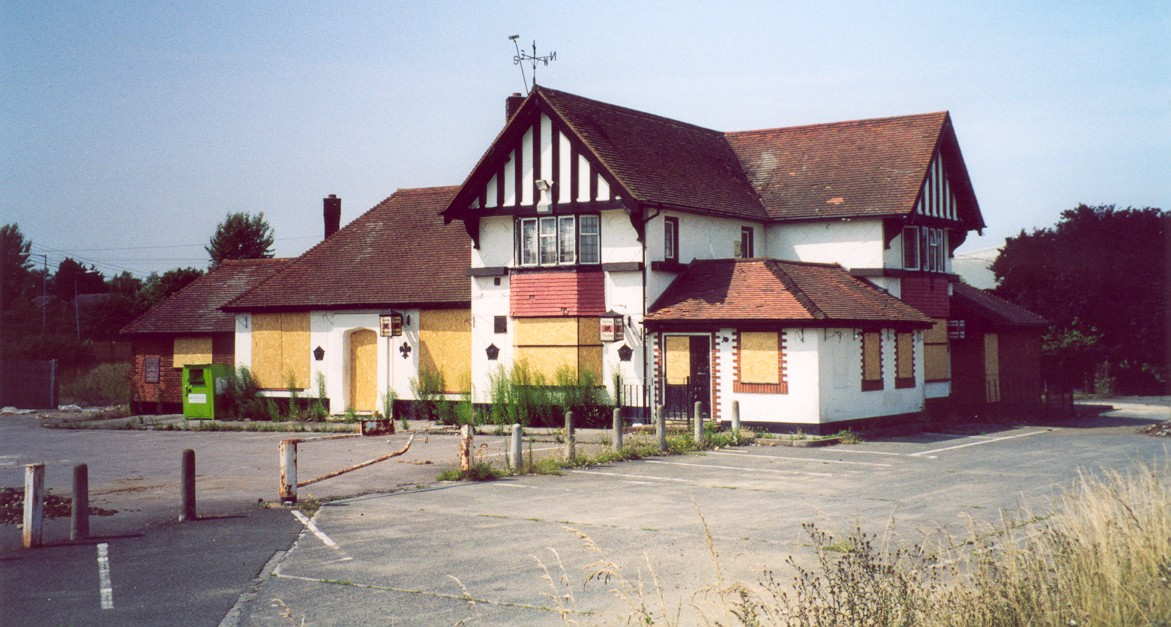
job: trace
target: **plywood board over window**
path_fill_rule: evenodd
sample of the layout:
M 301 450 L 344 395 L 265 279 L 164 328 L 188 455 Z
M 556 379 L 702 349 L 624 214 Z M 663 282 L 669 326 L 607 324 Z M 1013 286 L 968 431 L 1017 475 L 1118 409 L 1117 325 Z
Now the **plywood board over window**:
M 914 356 L 914 337 L 912 332 L 899 332 L 896 336 L 896 388 L 903 388 L 914 387 L 915 383 Z
M 882 363 L 882 333 L 878 331 L 865 331 L 862 336 L 862 380 L 861 385 L 863 391 L 881 390 L 883 386 Z
M 787 384 L 784 379 L 783 333 L 775 331 L 745 331 L 738 334 L 737 346 L 736 377 L 733 391 L 741 393 L 787 393 Z
M 309 313 L 294 313 L 252 314 L 252 373 L 259 386 L 266 389 L 288 389 L 291 381 L 293 388 L 302 389 L 308 388 L 310 355 L 309 328 Z
M 420 311 L 420 370 L 429 369 L 443 374 L 445 393 L 465 393 L 470 391 L 471 379 L 471 320 L 470 309 L 441 309 Z
M 924 333 L 924 376 L 927 381 L 946 381 L 951 379 L 950 356 L 950 350 L 947 332 L 947 319 L 935 319 L 932 327 Z
M 690 375 L 690 336 L 670 335 L 666 337 L 666 384 L 671 385 L 684 385 L 688 383 Z
M 518 318 L 514 321 L 515 363 L 524 363 L 535 373 L 539 374 L 550 384 L 554 383 L 559 372 L 569 372 L 575 378 L 589 372 L 600 384 L 602 375 L 602 355 L 598 317 L 548 317 L 544 318 Z
M 211 336 L 183 336 L 174 338 L 173 345 L 173 367 L 180 368 L 186 365 L 209 364 L 213 361 L 213 341 Z

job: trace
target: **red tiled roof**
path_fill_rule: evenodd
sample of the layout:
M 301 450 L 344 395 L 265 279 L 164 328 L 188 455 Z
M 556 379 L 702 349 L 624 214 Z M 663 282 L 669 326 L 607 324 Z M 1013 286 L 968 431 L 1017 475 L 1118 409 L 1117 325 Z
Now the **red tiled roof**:
M 647 317 L 648 321 L 714 322 L 719 321 L 771 321 L 820 323 L 831 326 L 847 323 L 899 323 L 927 327 L 933 322 L 928 317 L 896 298 L 851 275 L 838 265 L 782 261 L 770 259 L 719 259 L 693 261 L 656 301 Z
M 769 217 L 778 220 L 910 214 L 948 115 L 945 111 L 918 115 L 729 133 L 725 135 L 743 165 L 744 170 L 767 210 Z
M 960 317 L 966 313 L 971 312 L 999 326 L 1047 327 L 1049 323 L 1042 317 L 1020 306 L 996 296 L 989 292 L 957 281 L 953 286 L 952 304 L 955 317 Z
M 198 278 L 151 309 L 124 327 L 121 332 L 125 334 L 194 334 L 234 332 L 234 315 L 218 310 L 221 306 L 271 277 L 294 260 L 282 259 L 224 260 L 217 268 Z
M 767 217 L 760 202 L 745 176 L 738 159 L 721 132 L 539 86 L 534 90 L 593 151 L 606 168 L 631 194 L 635 200 L 762 220 Z
M 401 189 L 298 258 L 280 273 L 225 306 L 229 311 L 276 309 L 326 309 L 434 304 L 470 303 L 470 281 L 467 274 L 470 263 L 470 241 L 461 223 L 445 224 L 440 214 L 459 188 L 445 187 Z

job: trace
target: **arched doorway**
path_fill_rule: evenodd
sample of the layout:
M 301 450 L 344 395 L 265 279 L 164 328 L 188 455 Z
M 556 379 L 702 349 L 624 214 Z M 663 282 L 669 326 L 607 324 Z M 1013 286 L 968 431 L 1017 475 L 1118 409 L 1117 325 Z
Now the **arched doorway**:
M 371 412 L 376 409 L 377 383 L 377 356 L 376 347 L 377 337 L 374 331 L 366 329 L 361 329 L 353 332 L 350 336 L 350 355 L 349 408 L 355 411 L 363 412 L 367 411 Z

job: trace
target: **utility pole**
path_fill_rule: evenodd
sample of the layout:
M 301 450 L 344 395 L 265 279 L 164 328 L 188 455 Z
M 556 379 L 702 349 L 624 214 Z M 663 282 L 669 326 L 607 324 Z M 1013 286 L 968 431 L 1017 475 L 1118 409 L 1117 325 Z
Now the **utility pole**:
M 75 276 L 74 281 L 74 294 L 75 324 L 76 336 L 78 341 L 80 341 L 80 324 L 79 311 L 78 294 L 77 279 Z
M 41 254 L 43 261 L 42 286 L 42 331 L 41 335 L 44 336 L 46 332 L 46 320 L 47 292 L 47 254 Z

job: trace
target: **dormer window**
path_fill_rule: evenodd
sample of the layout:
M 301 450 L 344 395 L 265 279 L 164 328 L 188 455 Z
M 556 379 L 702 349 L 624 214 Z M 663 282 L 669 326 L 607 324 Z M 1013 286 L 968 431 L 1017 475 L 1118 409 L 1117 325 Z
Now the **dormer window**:
M 739 257 L 745 259 L 754 257 L 754 228 L 749 226 L 743 226 L 741 230 Z
M 577 216 L 548 216 L 519 219 L 518 257 L 521 266 L 549 266 L 600 263 L 600 220 L 598 215 L 581 215 Z
M 946 230 L 939 228 L 910 226 L 904 228 L 902 234 L 903 256 L 903 269 L 912 270 L 919 269 L 930 272 L 946 272 L 947 247 L 946 242 Z

